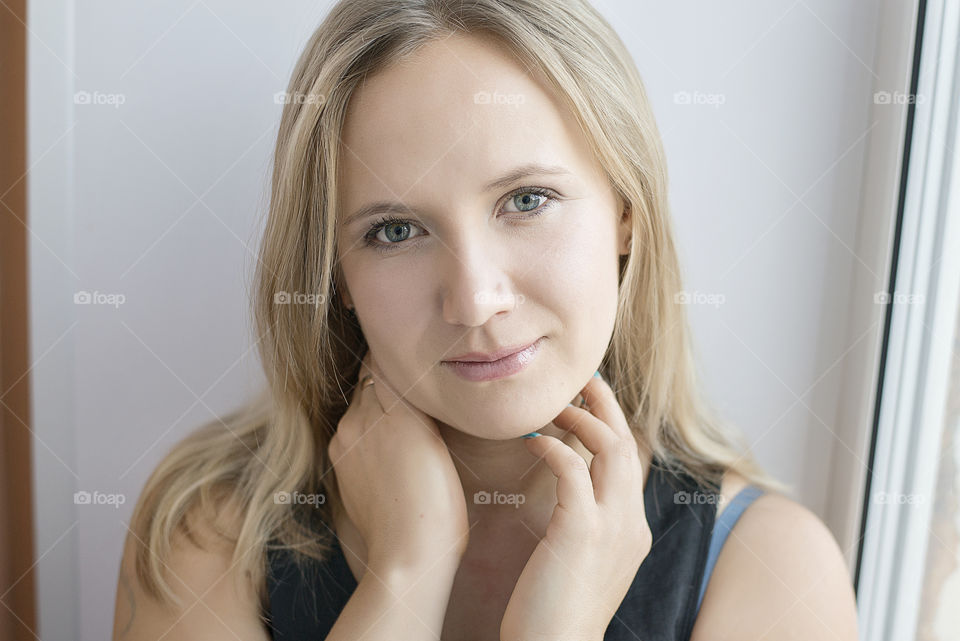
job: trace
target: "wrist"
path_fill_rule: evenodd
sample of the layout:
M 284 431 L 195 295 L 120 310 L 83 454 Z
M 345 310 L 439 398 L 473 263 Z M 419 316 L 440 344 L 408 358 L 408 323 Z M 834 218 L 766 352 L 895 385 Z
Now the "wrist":
M 459 554 L 450 553 L 439 556 L 435 549 L 431 551 L 392 550 L 388 551 L 371 550 L 368 566 L 369 570 L 385 580 L 401 584 L 415 582 L 427 574 L 439 578 L 448 577 L 452 578 L 456 573 L 459 567 L 461 558 Z

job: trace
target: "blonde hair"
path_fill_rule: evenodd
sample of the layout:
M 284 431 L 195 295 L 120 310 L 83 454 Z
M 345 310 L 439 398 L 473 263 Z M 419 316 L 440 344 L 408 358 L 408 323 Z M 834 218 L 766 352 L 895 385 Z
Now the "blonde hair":
M 215 528 L 235 546 L 233 559 L 244 576 L 251 576 L 265 606 L 268 549 L 288 549 L 300 560 L 326 558 L 332 535 L 309 528 L 311 506 L 274 500 L 276 493 L 324 494 L 323 514 L 343 509 L 326 449 L 350 398 L 365 344 L 359 325 L 345 311 L 335 292 L 343 277 L 335 254 L 339 139 L 351 95 L 362 80 L 431 41 L 459 33 L 495 38 L 532 74 L 545 80 L 573 113 L 620 200 L 633 211 L 631 252 L 621 257 L 619 301 L 614 332 L 601 368 L 637 437 L 649 445 L 665 470 L 688 474 L 718 492 L 720 475 L 729 468 L 770 492 L 788 489 L 761 469 L 736 431 L 723 423 L 703 401 L 696 378 L 685 308 L 674 299 L 682 289 L 667 200 L 667 173 L 664 152 L 642 81 L 628 52 L 612 27 L 585 0 L 340 0 L 311 37 L 292 72 L 274 151 L 271 200 L 254 280 L 253 315 L 268 386 L 261 396 L 240 410 L 203 426 L 174 447 L 148 479 L 134 512 L 131 529 L 142 541 L 136 556 L 137 577 L 148 592 L 162 601 L 180 603 L 162 575 L 172 536 L 181 531 L 197 544 L 187 523 L 190 514 L 221 514 L 229 503 L 241 515 L 239 528 Z M 319 305 L 277 304 L 281 297 L 295 293 L 317 294 Z

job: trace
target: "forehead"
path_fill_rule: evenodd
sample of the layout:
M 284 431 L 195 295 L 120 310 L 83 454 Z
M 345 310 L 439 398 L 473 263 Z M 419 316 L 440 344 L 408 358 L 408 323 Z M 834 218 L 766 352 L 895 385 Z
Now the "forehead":
M 341 184 L 345 206 L 355 206 L 375 197 L 398 198 L 409 202 L 439 187 L 480 191 L 480 186 L 505 169 L 534 162 L 550 165 L 562 164 L 581 175 L 597 170 L 588 146 L 571 115 L 548 90 L 497 44 L 470 36 L 458 35 L 422 46 L 416 53 L 368 78 L 351 97 L 340 149 Z

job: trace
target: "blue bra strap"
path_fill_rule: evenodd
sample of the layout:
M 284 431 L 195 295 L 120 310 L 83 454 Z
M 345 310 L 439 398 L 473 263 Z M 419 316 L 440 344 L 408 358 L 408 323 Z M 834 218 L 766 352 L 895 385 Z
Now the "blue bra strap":
M 721 549 L 731 530 L 746 508 L 757 498 L 763 494 L 763 490 L 753 485 L 749 485 L 740 491 L 723 511 L 715 523 L 712 533 L 707 561 L 701 584 L 697 606 L 698 613 L 710 577 Z

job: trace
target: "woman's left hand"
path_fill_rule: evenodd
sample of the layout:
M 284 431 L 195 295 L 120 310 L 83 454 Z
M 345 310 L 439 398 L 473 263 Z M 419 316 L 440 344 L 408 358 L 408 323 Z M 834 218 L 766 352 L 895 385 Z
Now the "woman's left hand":
M 561 440 L 547 435 L 526 439 L 529 452 L 543 459 L 557 477 L 557 503 L 543 538 L 534 549 L 519 578 L 507 606 L 500 627 L 500 641 L 600 641 L 652 545 L 652 535 L 646 519 L 643 495 L 644 475 L 636 441 L 611 388 L 600 377 L 593 377 L 580 392 L 590 409 L 568 406 L 552 421 L 558 428 L 572 432 L 594 456 L 589 467 L 583 457 Z

